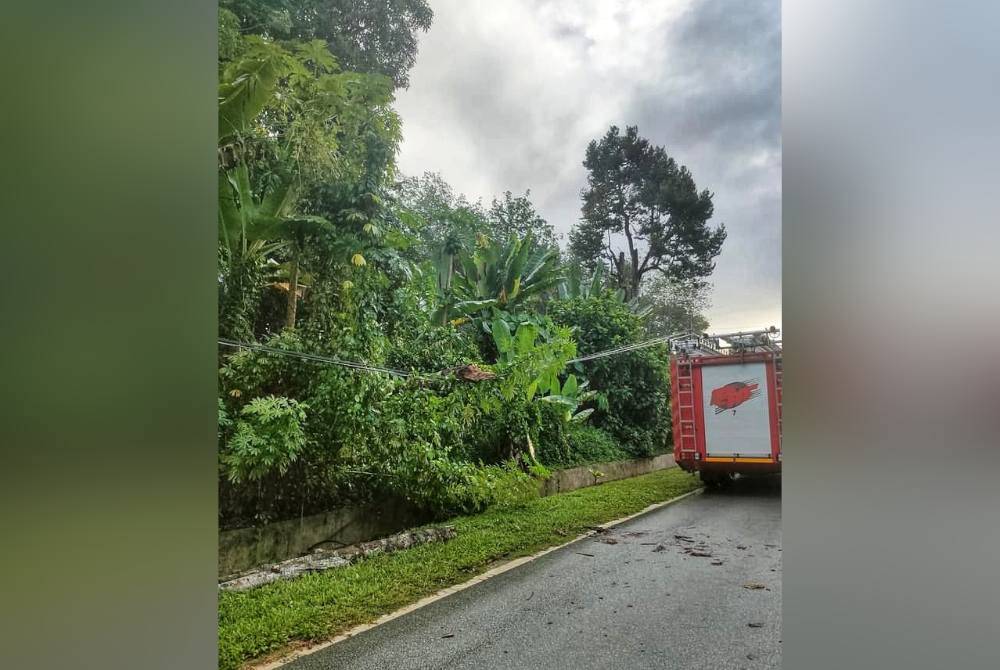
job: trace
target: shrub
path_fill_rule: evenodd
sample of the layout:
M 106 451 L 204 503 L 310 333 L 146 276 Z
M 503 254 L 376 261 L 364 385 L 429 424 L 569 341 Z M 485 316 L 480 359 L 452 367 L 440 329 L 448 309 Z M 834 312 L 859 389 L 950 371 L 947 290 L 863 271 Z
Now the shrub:
M 268 396 L 254 399 L 242 409 L 233 434 L 221 458 L 230 482 L 237 483 L 259 480 L 272 473 L 285 474 L 290 464 L 296 460 L 305 446 L 306 439 L 302 424 L 305 420 L 307 405 L 285 397 Z
M 570 455 L 570 464 L 577 465 L 608 462 L 628 459 L 631 455 L 621 447 L 614 438 L 604 431 L 594 426 L 585 424 L 573 424 L 568 434 L 568 439 Z
M 665 347 L 658 346 L 576 364 L 576 369 L 590 381 L 590 388 L 599 392 L 605 401 L 592 416 L 592 423 L 608 432 L 631 455 L 644 457 L 666 449 L 670 431 L 668 357 Z M 625 304 L 608 294 L 555 301 L 549 305 L 548 315 L 556 322 L 573 328 L 580 353 L 586 354 L 639 342 L 643 339 L 642 321 Z

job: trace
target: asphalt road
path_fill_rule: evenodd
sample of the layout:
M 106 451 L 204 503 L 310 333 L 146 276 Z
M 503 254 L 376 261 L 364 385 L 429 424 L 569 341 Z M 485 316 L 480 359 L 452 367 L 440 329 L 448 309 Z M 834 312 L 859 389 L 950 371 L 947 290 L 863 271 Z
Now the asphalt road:
M 780 479 L 739 480 L 731 491 L 699 494 L 562 549 L 285 666 L 290 670 L 393 670 L 541 668 L 547 670 L 630 669 L 697 670 L 781 668 L 781 514 Z

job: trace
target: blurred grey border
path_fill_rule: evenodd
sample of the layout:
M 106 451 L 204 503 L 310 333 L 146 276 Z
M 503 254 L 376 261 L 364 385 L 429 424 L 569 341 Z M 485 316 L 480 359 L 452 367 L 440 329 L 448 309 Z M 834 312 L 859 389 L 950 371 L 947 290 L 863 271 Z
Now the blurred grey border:
M 784 6 L 784 311 L 787 403 L 784 491 L 784 660 L 787 668 L 991 668 L 1000 666 L 996 607 L 1000 600 L 996 467 L 1000 441 L 998 260 L 998 4 L 897 2 L 795 2 Z M 215 197 L 215 4 L 120 2 L 22 3 L 9 9 L 0 28 L 8 54 L 3 63 L 3 241 L 8 273 L 3 283 L 2 496 L 4 598 L 2 640 L 7 668 L 207 668 L 215 665 Z
M 783 645 L 785 668 L 818 670 L 851 668 L 976 669 L 1000 667 L 997 562 L 1000 552 L 997 482 L 1000 442 L 1000 298 L 998 213 L 1000 88 L 1000 4 L 861 1 L 786 2 L 783 9 L 783 259 L 785 368 Z
M 96 1 L 83 3 L 8 3 L 0 29 L 3 39 L 2 170 L 4 251 L 2 380 L 0 402 L 4 464 L 0 470 L 1 572 L 4 576 L 0 646 L 6 668 L 211 668 L 216 664 L 216 459 L 215 455 L 216 77 L 216 4 L 209 2 Z

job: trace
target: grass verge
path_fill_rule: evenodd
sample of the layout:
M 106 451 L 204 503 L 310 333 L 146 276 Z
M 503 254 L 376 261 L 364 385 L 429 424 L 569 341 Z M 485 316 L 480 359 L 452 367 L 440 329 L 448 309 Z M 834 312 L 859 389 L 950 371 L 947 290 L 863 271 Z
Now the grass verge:
M 590 527 L 635 513 L 654 503 L 664 501 L 700 487 L 700 480 L 676 468 L 534 500 L 521 507 L 490 510 L 481 514 L 451 520 L 459 535 L 448 542 L 423 545 L 392 554 L 375 557 L 341 569 L 306 576 L 244 592 L 221 592 L 219 598 L 219 669 L 234 670 L 244 663 L 299 641 L 325 639 L 354 626 L 371 621 L 448 586 L 458 584 L 487 569 L 494 561 L 527 555 L 547 547 L 563 543 Z

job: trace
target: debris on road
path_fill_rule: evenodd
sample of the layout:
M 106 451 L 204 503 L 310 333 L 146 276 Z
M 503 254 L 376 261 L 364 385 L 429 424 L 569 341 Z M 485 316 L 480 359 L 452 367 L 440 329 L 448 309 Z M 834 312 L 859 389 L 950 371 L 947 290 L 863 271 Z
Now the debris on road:
M 761 628 L 765 625 L 764 624 L 760 622 L 751 622 L 746 625 L 751 628 Z
M 742 585 L 743 589 L 754 590 L 758 590 L 767 589 L 766 585 L 758 582 L 749 582 Z

